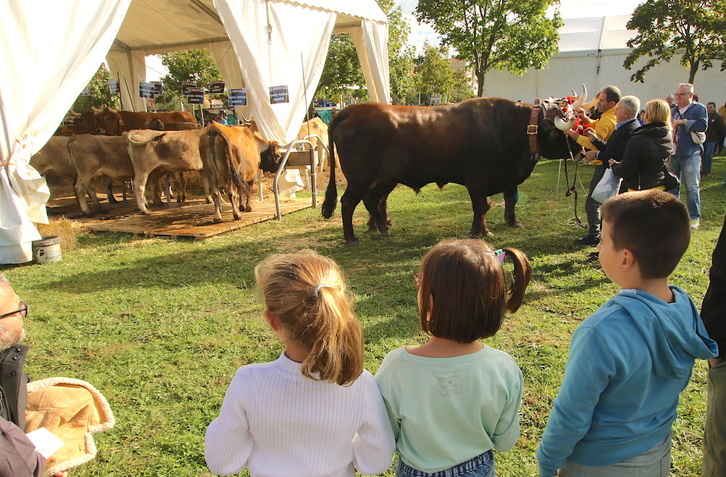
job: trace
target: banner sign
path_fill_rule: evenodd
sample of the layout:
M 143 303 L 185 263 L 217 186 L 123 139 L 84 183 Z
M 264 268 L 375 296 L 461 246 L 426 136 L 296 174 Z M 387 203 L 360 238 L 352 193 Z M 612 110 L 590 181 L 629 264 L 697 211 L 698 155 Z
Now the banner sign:
M 276 86 L 269 87 L 270 103 L 272 104 L 289 103 L 289 94 L 287 85 L 280 85 Z
M 196 81 L 187 81 L 182 83 L 182 95 L 189 95 L 188 90 L 189 88 L 193 88 L 197 86 Z
M 153 98 L 153 94 L 154 86 L 152 83 L 143 82 L 139 82 L 139 97 L 144 98 Z
M 432 94 L 430 98 L 430 105 L 437 105 L 441 104 L 441 95 L 439 94 Z
M 235 106 L 247 106 L 247 92 L 245 87 L 241 89 L 230 89 L 228 92 L 228 104 L 230 107 Z
M 152 81 L 151 83 L 153 86 L 152 92 L 154 96 L 157 96 L 163 94 L 163 84 L 159 81 Z
M 187 100 L 189 104 L 199 104 L 203 105 L 205 97 L 204 96 L 204 88 L 198 87 L 187 87 Z
M 225 82 L 223 81 L 216 81 L 210 84 L 209 93 L 215 94 L 220 93 L 224 93 L 225 87 Z
M 108 80 L 109 90 L 110 90 L 110 94 L 118 94 L 120 90 L 119 87 L 119 80 Z

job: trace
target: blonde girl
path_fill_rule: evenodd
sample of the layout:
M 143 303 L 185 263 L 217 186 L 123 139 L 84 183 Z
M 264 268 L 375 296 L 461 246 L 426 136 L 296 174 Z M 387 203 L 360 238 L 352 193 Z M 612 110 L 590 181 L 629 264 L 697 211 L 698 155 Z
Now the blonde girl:
M 208 427 L 205 440 L 205 457 L 210 470 L 219 475 L 235 475 L 247 467 L 251 476 L 355 476 L 354 468 L 364 475 L 380 474 L 389 468 L 395 445 L 383 402 L 372 376 L 363 369 L 364 348 L 362 328 L 351 310 L 344 279 L 338 265 L 310 250 L 297 253 L 274 255 L 262 261 L 255 269 L 257 284 L 264 298 L 266 322 L 284 345 L 284 351 L 276 361 L 244 366 L 238 370 L 226 393 L 219 416 Z
M 526 255 L 513 247 L 495 251 L 480 239 L 444 241 L 426 253 L 417 276 L 421 329 L 431 336 L 424 345 L 396 349 L 386 356 L 376 376 L 396 438 L 399 459 L 396 466 L 396 477 L 494 476 L 493 448 L 504 452 L 514 446 L 519 436 L 519 410 L 522 393 L 522 373 L 510 356 L 478 341 L 493 336 L 499 330 L 506 310 L 514 313 L 521 305 L 532 271 Z M 513 271 L 508 286 L 502 262 L 506 256 L 512 261 Z

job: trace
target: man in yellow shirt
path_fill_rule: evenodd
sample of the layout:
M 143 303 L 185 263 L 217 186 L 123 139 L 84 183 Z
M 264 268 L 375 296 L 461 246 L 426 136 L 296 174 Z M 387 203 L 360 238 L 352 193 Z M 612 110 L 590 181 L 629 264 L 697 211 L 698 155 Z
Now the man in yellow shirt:
M 617 122 L 615 114 L 615 107 L 621 99 L 621 91 L 615 86 L 610 85 L 599 91 L 597 107 L 602 114 L 598 120 L 590 120 L 582 109 L 576 111 L 587 131 L 593 132 L 599 141 L 594 142 L 603 147 L 615 130 Z M 595 166 L 589 189 L 588 196 L 585 202 L 585 208 L 588 220 L 589 230 L 585 237 L 575 240 L 576 244 L 582 246 L 595 246 L 599 243 L 600 227 L 599 208 L 601 204 L 591 198 L 591 194 L 609 166 L 596 158 L 586 162 Z M 579 144 L 589 150 L 599 150 L 586 134 L 580 134 L 572 129 L 565 132 Z M 585 159 L 594 157 L 589 154 Z

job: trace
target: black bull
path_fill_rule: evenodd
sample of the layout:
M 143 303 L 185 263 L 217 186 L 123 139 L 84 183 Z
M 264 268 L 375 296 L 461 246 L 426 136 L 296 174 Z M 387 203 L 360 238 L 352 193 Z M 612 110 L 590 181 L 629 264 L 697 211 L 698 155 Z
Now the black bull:
M 509 226 L 520 226 L 516 218 L 517 186 L 529 177 L 540 155 L 547 158 L 566 158 L 582 149 L 554 125 L 555 116 L 566 117 L 556 104 L 545 102 L 537 118 L 537 138 L 538 154 L 531 152 L 527 132 L 533 105 L 499 98 L 475 98 L 458 103 L 430 107 L 408 106 L 394 106 L 377 103 L 364 103 L 349 106 L 338 113 L 329 126 L 331 162 L 330 179 L 322 209 L 323 218 L 330 218 L 336 207 L 335 150 L 348 183 L 340 202 L 345 240 L 350 244 L 357 244 L 352 222 L 353 212 L 362 199 L 370 215 L 369 228 L 387 235 L 389 222 L 385 200 L 399 182 L 418 192 L 425 184 L 434 183 L 441 187 L 450 182 L 464 185 L 470 194 L 474 215 L 471 230 L 472 236 L 480 237 L 489 234 L 485 216 L 490 207 L 489 195 L 505 193 L 505 218 Z

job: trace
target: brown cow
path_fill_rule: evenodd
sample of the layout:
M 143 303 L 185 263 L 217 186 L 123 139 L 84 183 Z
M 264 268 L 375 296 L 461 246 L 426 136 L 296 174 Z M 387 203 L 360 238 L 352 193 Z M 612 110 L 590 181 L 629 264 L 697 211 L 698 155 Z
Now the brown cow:
M 77 176 L 76 170 L 71 160 L 70 153 L 68 147 L 70 137 L 64 136 L 52 136 L 48 142 L 35 154 L 30 158 L 30 165 L 38 171 L 38 173 L 44 176 L 50 173 L 54 173 L 64 178 L 71 178 L 75 187 Z M 103 180 L 108 196 L 109 202 L 117 202 L 112 193 L 110 179 L 104 176 Z M 93 183 L 86 192 L 94 203 L 98 204 L 94 185 Z
M 150 129 L 160 131 L 169 131 L 192 130 L 201 129 L 201 127 L 198 123 L 194 122 L 164 123 L 161 119 L 157 118 L 153 118 L 146 121 L 144 127 L 146 129 Z
M 200 157 L 200 138 L 205 130 L 200 130 L 182 131 L 135 130 L 124 134 L 128 141 L 128 151 L 134 171 L 134 177 L 135 193 L 138 206 L 143 214 L 150 214 L 145 197 L 145 191 L 151 172 L 165 173 L 170 172 L 179 173 L 187 171 L 202 171 L 202 161 Z M 202 179 L 206 189 L 208 189 L 203 174 Z
M 113 180 L 123 181 L 132 179 L 134 174 L 133 167 L 127 149 L 127 139 L 119 136 L 107 136 L 83 134 L 72 136 L 68 142 L 68 148 L 70 152 L 71 161 L 76 170 L 77 178 L 74 189 L 79 202 L 80 207 L 84 214 L 91 216 L 84 193 L 95 179 L 105 176 Z M 96 199 L 94 203 L 100 212 L 106 212 Z
M 110 108 L 106 108 L 97 112 L 96 117 L 97 125 L 101 132 L 108 135 L 121 135 L 123 131 L 128 131 L 138 129 L 144 129 L 146 121 L 152 119 L 158 119 L 165 124 L 191 122 L 196 123 L 196 119 L 191 112 L 183 111 L 153 112 L 116 111 Z
M 240 219 L 240 208 L 245 211 L 251 211 L 250 200 L 259 169 L 269 172 L 276 172 L 281 158 L 278 143 L 266 141 L 246 127 L 229 127 L 213 122 L 204 130 L 199 145 L 203 166 L 203 174 L 206 178 L 215 205 L 214 222 L 221 222 L 221 189 L 227 191 L 235 221 Z M 243 195 L 245 200 L 243 205 L 242 200 Z
M 326 148 L 329 140 L 328 137 L 328 126 L 320 118 L 316 117 L 302 124 L 296 139 L 301 140 L 305 139 L 307 136 L 311 136 L 309 139 L 317 153 L 319 168 L 321 172 L 328 156 Z
M 545 101 L 541 107 L 499 98 L 476 98 L 453 104 L 427 107 L 411 106 L 394 106 L 376 103 L 364 103 L 349 106 L 336 115 L 329 126 L 330 179 L 322 209 L 322 216 L 329 219 L 337 204 L 335 169 L 335 147 L 348 183 L 341 204 L 344 237 L 349 245 L 357 244 L 352 222 L 353 212 L 362 199 L 370 215 L 369 228 L 387 235 L 390 222 L 387 215 L 386 199 L 399 182 L 417 191 L 425 185 L 433 182 L 442 187 L 449 182 L 465 185 L 471 198 L 474 215 L 470 233 L 477 238 L 489 234 L 485 217 L 490 205 L 489 195 L 505 193 L 505 218 L 509 226 L 519 226 L 515 213 L 517 186 L 529 177 L 540 155 L 549 158 L 564 158 L 581 149 L 561 131 L 571 128 L 574 123 L 572 109 L 566 100 Z

